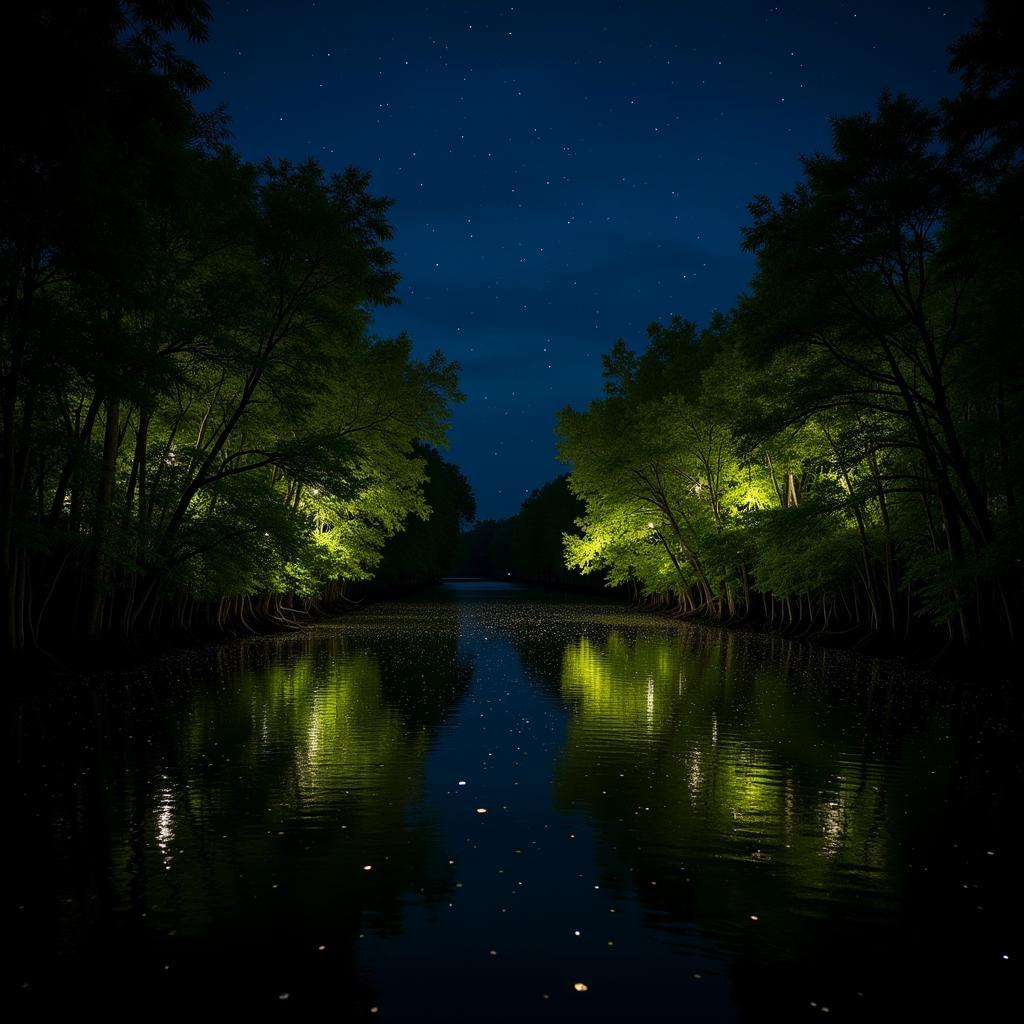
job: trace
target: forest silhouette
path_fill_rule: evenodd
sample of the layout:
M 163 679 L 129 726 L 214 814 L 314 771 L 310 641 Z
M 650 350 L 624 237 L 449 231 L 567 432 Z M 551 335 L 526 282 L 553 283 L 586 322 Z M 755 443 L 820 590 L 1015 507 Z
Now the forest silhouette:
M 966 649 L 1013 644 L 1020 631 L 1022 564 L 1022 88 L 1011 4 L 995 1 L 949 54 L 961 91 L 934 110 L 906 96 L 882 94 L 874 111 L 834 118 L 832 151 L 804 158 L 802 178 L 782 197 L 755 197 L 742 245 L 756 257 L 756 275 L 733 309 L 701 327 L 681 317 L 651 325 L 642 351 L 618 341 L 604 357 L 605 397 L 558 417 L 559 453 L 571 472 L 532 496 L 512 521 L 482 524 L 458 544 L 475 508 L 468 481 L 439 454 L 459 391 L 457 365 L 440 354 L 416 360 L 408 337 L 377 337 L 372 312 L 397 300 L 389 205 L 358 168 L 331 175 L 313 161 L 248 163 L 230 146 L 228 115 L 196 106 L 205 76 L 169 42 L 176 33 L 204 40 L 211 15 L 206 3 L 19 5 L 8 33 L 27 62 L 51 70 L 11 108 L 0 172 L 2 403 L 0 497 L 4 645 L 13 652 L 187 630 L 219 631 L 295 625 L 375 575 L 387 585 L 429 582 L 455 569 L 556 583 L 628 584 L 646 601 L 685 616 L 766 625 L 792 633 Z

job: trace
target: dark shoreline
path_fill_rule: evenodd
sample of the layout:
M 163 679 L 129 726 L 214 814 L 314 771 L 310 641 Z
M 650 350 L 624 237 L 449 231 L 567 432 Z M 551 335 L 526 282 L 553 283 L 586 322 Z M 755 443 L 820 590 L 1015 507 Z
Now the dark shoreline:
M 605 603 L 619 603 L 631 611 L 683 625 L 691 625 L 807 645 L 821 650 L 841 651 L 910 667 L 967 683 L 982 673 L 1001 685 L 1009 685 L 1015 677 L 1015 651 L 1002 649 L 971 651 L 949 646 L 936 652 L 923 642 L 904 646 L 889 644 L 881 637 L 861 634 L 793 633 L 769 626 L 753 617 L 719 621 L 705 616 L 679 614 L 654 602 L 641 601 L 624 586 L 609 588 L 516 577 L 449 576 L 431 580 L 382 585 L 367 583 L 352 587 L 352 596 L 309 607 L 293 625 L 260 618 L 247 630 L 237 628 L 185 630 L 106 641 L 91 647 L 81 646 L 74 661 L 63 661 L 56 652 L 37 648 L 7 659 L 8 670 L 35 673 L 45 683 L 137 670 L 166 659 L 190 655 L 247 640 L 300 635 L 330 620 L 357 610 L 422 593 L 445 582 L 481 582 L 532 587 Z

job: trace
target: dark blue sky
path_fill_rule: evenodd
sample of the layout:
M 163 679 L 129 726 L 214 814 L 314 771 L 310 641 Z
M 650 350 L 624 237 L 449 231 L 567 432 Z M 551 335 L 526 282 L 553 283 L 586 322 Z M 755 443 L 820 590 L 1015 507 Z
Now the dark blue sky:
M 829 147 L 828 117 L 870 108 L 880 90 L 905 91 L 929 103 L 956 90 L 946 71 L 946 48 L 981 11 L 981 2 L 800 3 L 692 2 L 411 4 L 386 2 L 215 2 L 211 38 L 203 47 L 187 47 L 213 81 L 201 105 L 226 104 L 233 119 L 234 143 L 246 158 L 315 156 L 329 170 L 352 164 L 371 171 L 374 192 L 392 197 L 401 304 L 379 314 L 378 332 L 407 331 L 423 357 L 437 347 L 460 362 L 467 400 L 455 413 L 449 457 L 464 469 L 474 488 L 482 518 L 512 514 L 529 491 L 565 469 L 555 461 L 554 413 L 566 404 L 583 405 L 601 392 L 600 355 L 620 336 L 641 346 L 646 323 L 677 313 L 703 324 L 714 308 L 728 309 L 750 275 L 751 261 L 738 250 L 750 196 L 783 192 L 799 178 L 799 155 Z

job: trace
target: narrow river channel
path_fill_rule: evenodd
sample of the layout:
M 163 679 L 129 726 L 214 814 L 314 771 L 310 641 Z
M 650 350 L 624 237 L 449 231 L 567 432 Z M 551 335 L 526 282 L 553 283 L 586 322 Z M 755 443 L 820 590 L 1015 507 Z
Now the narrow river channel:
M 70 682 L 19 703 L 13 743 L 17 753 L 14 994 L 24 1011 L 56 1002 L 132 1009 L 140 1019 L 171 1007 L 326 1011 L 339 1020 L 757 1020 L 925 1018 L 939 1007 L 973 1009 L 980 1020 L 1015 988 L 1020 947 L 1020 856 L 1011 838 L 1019 822 L 1021 777 L 1018 736 L 1007 707 L 979 684 L 942 680 L 917 669 L 764 636 L 681 625 L 599 601 L 498 584 L 450 582 L 414 598 L 374 605 L 297 635 L 243 640 L 158 662 L 146 669 Z

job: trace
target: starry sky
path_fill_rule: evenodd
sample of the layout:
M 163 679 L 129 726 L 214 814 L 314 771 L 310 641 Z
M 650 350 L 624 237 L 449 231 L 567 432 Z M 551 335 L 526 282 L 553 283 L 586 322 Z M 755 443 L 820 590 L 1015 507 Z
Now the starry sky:
M 512 515 L 530 491 L 565 470 L 555 455 L 554 414 L 566 405 L 582 406 L 601 393 L 600 356 L 619 337 L 642 347 L 645 325 L 676 313 L 703 324 L 714 309 L 728 310 L 749 279 L 753 262 L 738 250 L 748 202 L 755 193 L 779 194 L 798 181 L 800 155 L 829 148 L 829 117 L 869 109 L 883 87 L 931 102 L 957 90 L 946 70 L 946 49 L 981 12 L 981 2 L 811 2 L 780 5 L 722 0 L 442 3 L 214 0 L 210 41 L 182 47 L 212 79 L 199 106 L 226 105 L 233 120 L 233 144 L 247 159 L 316 157 L 329 171 L 351 164 L 371 172 L 373 192 L 391 197 L 401 304 L 379 313 L 375 330 L 385 336 L 407 331 L 421 357 L 438 348 L 460 363 L 466 401 L 456 409 L 447 457 L 461 467 L 474 487 L 480 518 Z

